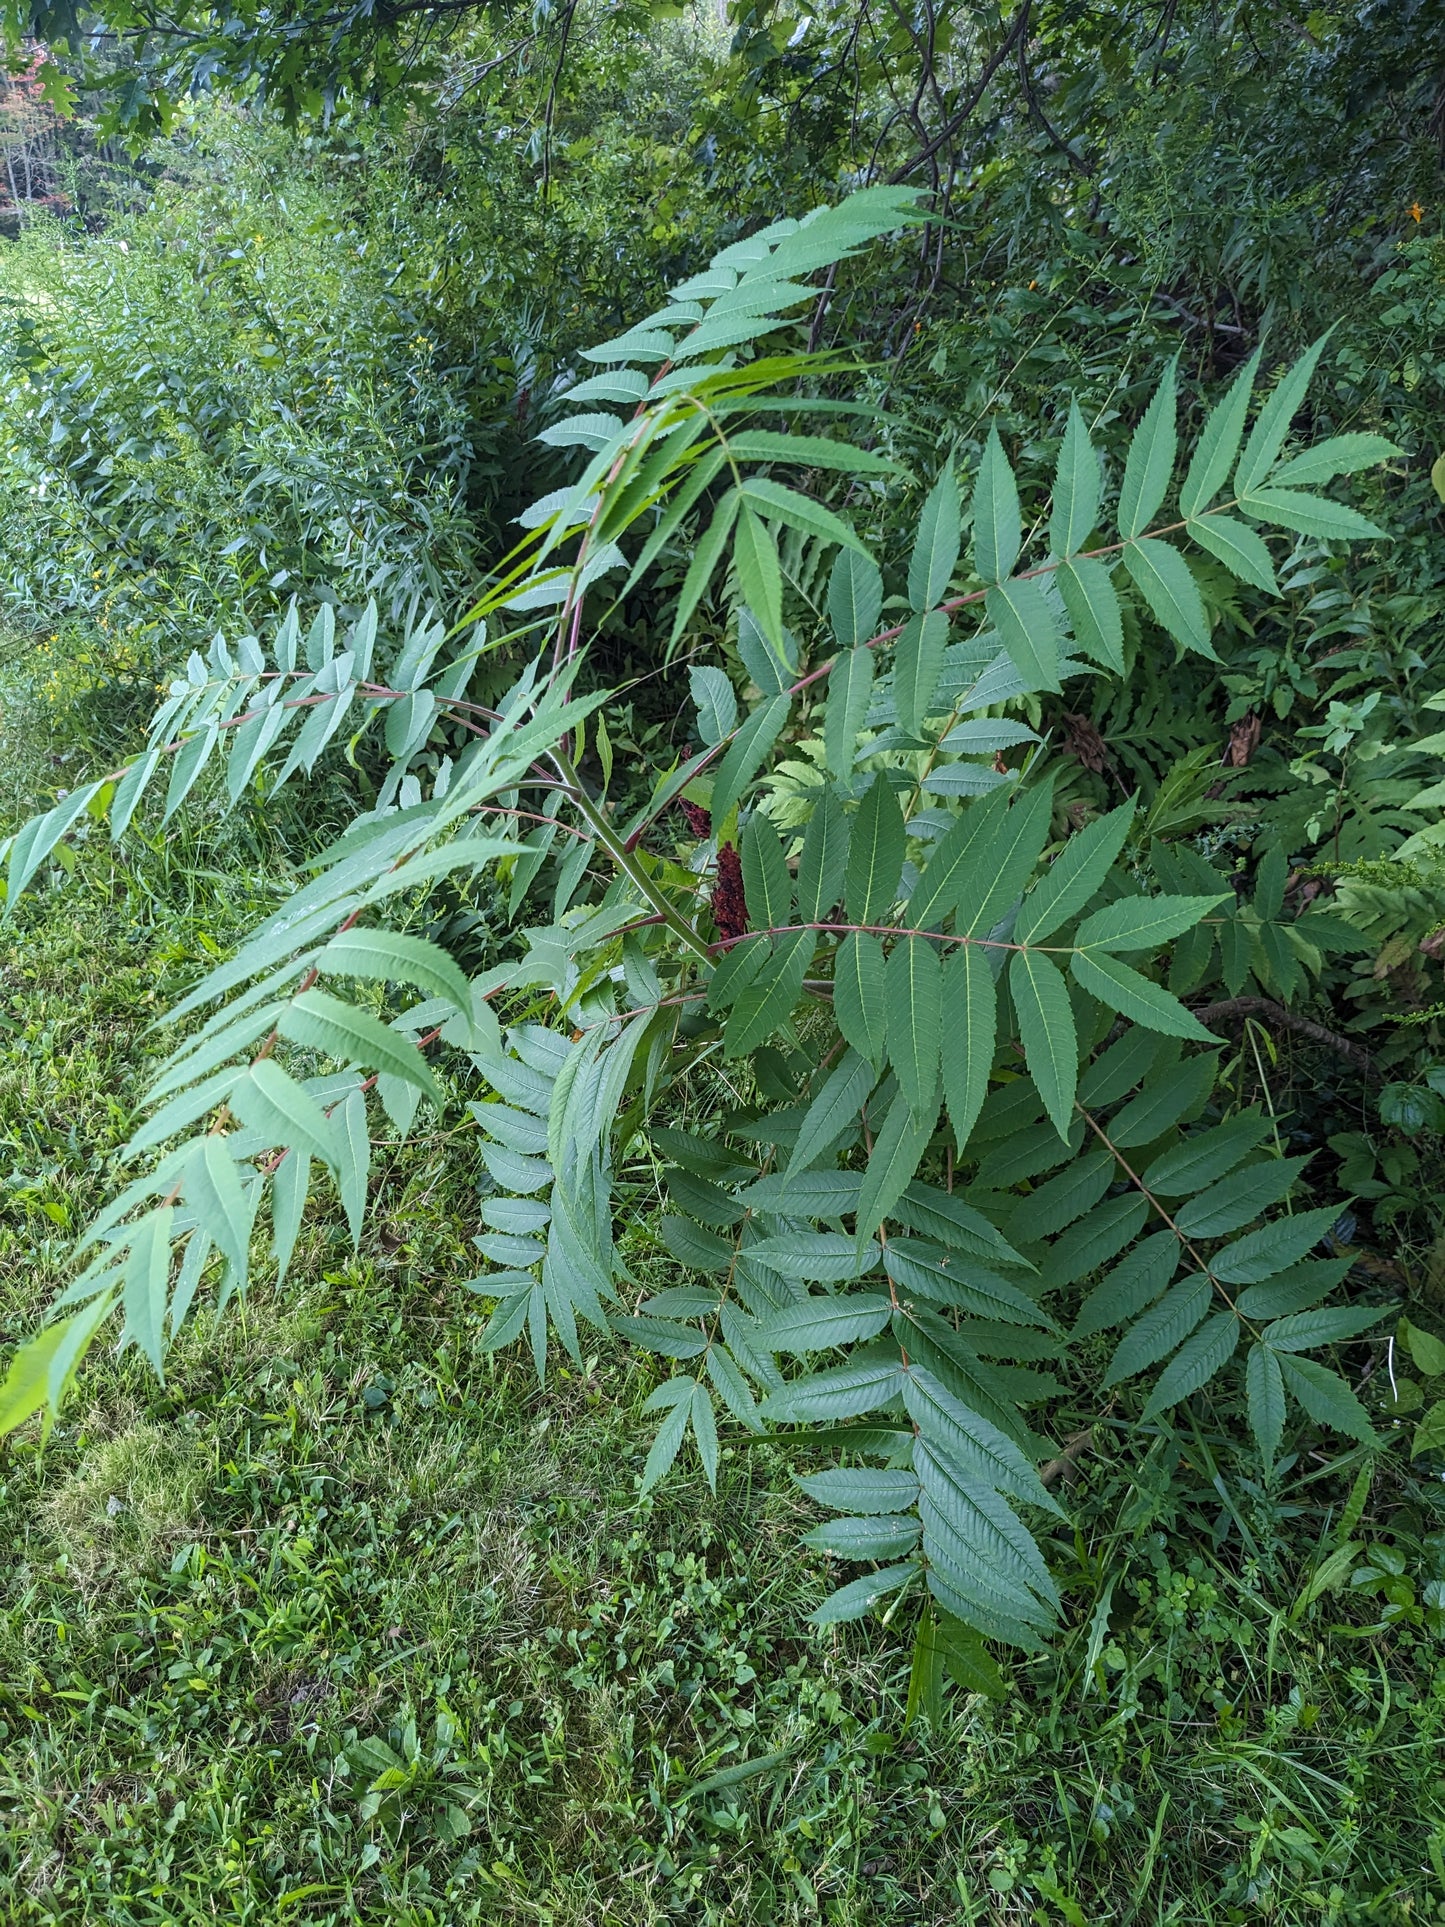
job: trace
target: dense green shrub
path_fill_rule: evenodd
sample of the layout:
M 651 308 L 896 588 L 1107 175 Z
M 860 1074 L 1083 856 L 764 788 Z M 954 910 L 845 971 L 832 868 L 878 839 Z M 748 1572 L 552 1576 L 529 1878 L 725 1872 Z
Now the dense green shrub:
M 114 639 L 118 658 L 150 659 L 180 631 L 252 624 L 317 586 L 353 605 L 375 594 L 392 613 L 468 580 L 484 491 L 473 481 L 478 453 L 459 377 L 410 299 L 409 262 L 353 216 L 341 167 L 311 160 L 221 113 L 209 116 L 198 153 L 175 147 L 175 168 L 141 213 L 115 219 L 96 237 L 65 221 L 33 226 L 8 250 L 0 338 L 3 577 L 11 594 L 39 612 L 86 611 Z

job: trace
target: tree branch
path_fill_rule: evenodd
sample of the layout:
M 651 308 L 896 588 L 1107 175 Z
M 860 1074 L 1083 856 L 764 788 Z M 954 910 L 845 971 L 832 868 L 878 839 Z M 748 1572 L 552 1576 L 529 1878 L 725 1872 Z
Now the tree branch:
M 1192 1013 L 1206 1028 L 1217 1023 L 1242 1022 L 1251 1015 L 1265 1020 L 1271 1025 L 1297 1034 L 1334 1051 L 1348 1060 L 1364 1075 L 1378 1080 L 1383 1074 L 1368 1051 L 1351 1039 L 1287 1008 L 1272 999 L 1255 996 L 1241 996 L 1194 1008 Z

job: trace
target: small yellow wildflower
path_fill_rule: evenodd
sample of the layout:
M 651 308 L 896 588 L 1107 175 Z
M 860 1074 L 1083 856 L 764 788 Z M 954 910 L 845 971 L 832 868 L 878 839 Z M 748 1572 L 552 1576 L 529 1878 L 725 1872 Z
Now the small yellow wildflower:
M 1408 210 L 1410 218 L 1418 224 L 1422 221 L 1424 211 L 1422 206 L 1417 200 L 1411 204 Z

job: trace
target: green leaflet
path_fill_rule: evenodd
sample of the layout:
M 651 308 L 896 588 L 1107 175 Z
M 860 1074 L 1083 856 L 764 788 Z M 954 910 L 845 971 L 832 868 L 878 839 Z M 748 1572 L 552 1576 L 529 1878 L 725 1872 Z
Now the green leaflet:
M 855 758 L 856 739 L 866 717 L 871 699 L 874 671 L 872 650 L 858 645 L 835 660 L 830 674 L 823 732 L 826 767 L 835 780 L 844 781 L 851 775 Z M 843 550 L 840 561 L 850 556 L 851 552 Z
M 976 573 L 987 583 L 999 584 L 1011 575 L 1022 545 L 1022 526 L 1018 491 L 1013 471 L 1003 451 L 997 428 L 992 426 L 981 463 L 974 491 L 973 557 Z
M 1174 1215 L 1182 1235 L 1191 1238 L 1224 1236 L 1241 1228 L 1286 1196 L 1309 1159 L 1305 1157 L 1294 1159 L 1276 1159 L 1234 1174 L 1188 1200 Z
M 706 746 L 716 745 L 731 734 L 737 722 L 737 700 L 731 681 L 722 670 L 707 666 L 693 666 L 689 671 L 690 692 L 698 714 L 699 735 Z
M 1210 1043 L 1218 1042 L 1172 994 L 1114 958 L 1075 951 L 1069 967 L 1079 985 L 1106 1006 L 1138 1024 L 1166 1035 Z
M 948 618 L 941 610 L 911 616 L 895 644 L 893 686 L 899 722 L 914 737 L 921 736 L 939 682 L 948 634 Z
M 796 1482 L 805 1493 L 819 1503 L 844 1512 L 868 1514 L 888 1514 L 907 1510 L 916 1503 L 919 1487 L 916 1476 L 909 1471 L 834 1468 L 811 1476 L 797 1476 Z
M 842 650 L 853 651 L 870 641 L 877 629 L 883 597 L 883 580 L 875 562 L 849 547 L 839 549 L 830 577 L 827 598 L 827 613 L 835 638 Z M 830 702 L 834 692 L 830 684 Z
M 799 861 L 797 893 L 799 918 L 804 922 L 818 922 L 826 920 L 838 902 L 843 888 L 851 826 L 833 787 L 829 784 L 824 789 L 806 829 Z
M 913 1457 L 922 1490 L 919 1514 L 938 1551 L 967 1572 L 971 1554 L 979 1559 L 992 1583 L 1002 1583 L 1005 1590 L 1022 1589 L 1018 1604 L 1023 1617 L 1031 1616 L 1037 1607 L 1029 1592 L 1056 1611 L 1060 1597 L 1039 1548 L 1004 1498 L 966 1472 L 922 1435 L 915 1442 Z
M 1202 1053 L 1165 1068 L 1147 1081 L 1143 1090 L 1114 1116 L 1108 1127 L 1109 1142 L 1120 1148 L 1151 1144 L 1203 1103 L 1214 1084 L 1218 1066 L 1215 1056 Z
M 352 1236 L 353 1247 L 358 1246 L 365 1213 L 371 1148 L 364 1094 L 358 1089 L 352 1089 L 341 1105 L 337 1138 L 341 1148 L 338 1179 L 338 1188 Z
M 1091 1148 L 1018 1203 L 1008 1223 L 1011 1235 L 1032 1242 L 1057 1234 L 1096 1206 L 1119 1174 L 1113 1150 L 1091 1144 Z
M 754 614 L 768 642 L 779 652 L 783 650 L 782 605 L 782 577 L 776 542 L 771 530 L 744 500 L 738 511 L 733 552 L 734 566 L 742 599 Z
M 321 951 L 315 963 L 322 973 L 408 983 L 432 996 L 445 998 L 464 1014 L 470 1015 L 471 995 L 467 980 L 448 953 L 432 942 L 390 930 L 356 926 L 338 933 Z
M 1285 1412 L 1285 1399 L 1283 1378 L 1278 1360 L 1265 1344 L 1256 1344 L 1251 1349 L 1246 1360 L 1246 1396 L 1249 1423 L 1267 1467 L 1272 1464 L 1282 1436 Z
M 1340 1214 L 1339 1206 L 1329 1206 L 1275 1221 L 1225 1247 L 1211 1258 L 1211 1270 L 1221 1282 L 1231 1285 L 1249 1285 L 1271 1277 L 1303 1258 L 1331 1231 Z
M 334 1171 L 339 1165 L 339 1149 L 333 1123 L 309 1094 L 271 1058 L 259 1060 L 233 1084 L 229 1100 L 231 1109 L 242 1123 L 257 1133 L 265 1145 L 279 1145 L 318 1158 Z
M 1072 835 L 1043 878 L 1025 898 L 1014 927 L 1014 941 L 1025 944 L 1043 941 L 1086 904 L 1105 880 L 1121 850 L 1133 822 L 1136 803 L 1131 800 Z
M 884 951 L 877 937 L 864 933 L 850 933 L 837 952 L 834 976 L 834 1013 L 843 1036 L 853 1049 L 875 1066 L 880 1066 L 884 1057 L 886 1012 Z
M 895 1207 L 914 1175 L 932 1137 L 937 1120 L 936 1111 L 917 1113 L 900 1089 L 876 1133 L 856 1214 L 856 1235 L 860 1241 L 870 1238 Z
M 1214 660 L 1218 659 L 1209 638 L 1209 626 L 1199 588 L 1184 557 L 1171 544 L 1155 538 L 1131 542 L 1123 551 L 1124 566 L 1158 622 L 1178 644 Z
M 714 821 L 720 828 L 770 753 L 787 720 L 791 700 L 788 694 L 780 693 L 761 704 L 745 719 L 722 761 L 714 782 L 710 806 Z
M 1272 480 L 1274 484 L 1294 487 L 1309 484 L 1322 484 L 1341 474 L 1348 474 L 1399 455 L 1402 451 L 1384 437 L 1367 433 L 1347 433 L 1326 439 L 1292 458 L 1275 471 Z
M 1079 1097 L 1082 1104 L 1094 1109 L 1113 1103 L 1140 1082 L 1163 1055 L 1170 1062 L 1180 1054 L 1177 1044 L 1161 1044 L 1157 1036 L 1145 1029 L 1132 1026 L 1080 1073 Z
M 312 1159 L 306 1150 L 292 1150 L 284 1156 L 272 1176 L 272 1242 L 277 1271 L 277 1285 L 283 1283 L 292 1257 L 309 1189 Z M 195 1237 L 187 1251 L 187 1267 L 191 1261 L 195 1242 Z M 203 1257 L 196 1260 L 198 1280 Z
M 1018 1446 L 992 1423 L 957 1399 L 935 1374 L 920 1366 L 911 1366 L 901 1374 L 904 1403 L 910 1418 L 924 1439 L 955 1462 L 966 1475 L 1001 1492 L 1062 1517 L 1061 1511 Z
M 958 559 L 961 535 L 961 507 L 957 482 L 951 465 L 946 463 L 924 505 L 915 538 L 908 573 L 908 595 L 911 608 L 919 615 L 935 610 L 945 596 Z
M 947 884 L 959 906 L 954 925 L 960 935 L 985 938 L 1013 905 L 1038 861 L 1048 833 L 1052 810 L 1052 782 L 1045 780 L 1011 801 L 1005 791 L 970 810 L 985 816 L 976 848 L 972 844 Z
M 706 1339 L 693 1327 L 649 1315 L 628 1316 L 615 1315 L 608 1321 L 613 1330 L 643 1350 L 682 1361 L 698 1356 L 706 1349 Z
M 1270 1120 L 1256 1112 L 1245 1113 L 1192 1137 L 1156 1159 L 1144 1172 L 1144 1183 L 1150 1191 L 1166 1196 L 1181 1196 L 1199 1191 L 1223 1177 L 1270 1133 Z
M 1048 1315 L 1022 1290 L 968 1258 L 911 1238 L 891 1237 L 882 1253 L 887 1274 L 906 1292 L 918 1292 L 935 1303 L 943 1303 L 987 1320 L 1000 1320 L 1009 1325 L 1049 1326 Z
M 904 1376 L 896 1360 L 852 1364 L 791 1381 L 765 1399 L 760 1409 L 764 1417 L 806 1423 L 856 1417 L 888 1403 L 902 1391 Z
M 1246 1286 L 1235 1301 L 1246 1318 L 1284 1318 L 1293 1312 L 1300 1312 L 1317 1303 L 1343 1279 L 1351 1267 L 1352 1258 L 1312 1258 L 1308 1264 L 1295 1264 L 1266 1283 Z
M 1180 492 L 1180 510 L 1187 519 L 1200 516 L 1225 482 L 1241 440 L 1249 402 L 1260 359 L 1258 349 L 1239 372 L 1223 399 L 1211 411 L 1199 440 Z
M 1258 487 L 1240 496 L 1241 507 L 1258 519 L 1310 536 L 1339 540 L 1382 537 L 1385 532 L 1355 510 L 1326 498 L 1307 495 L 1295 490 L 1272 487 Z
M 1262 407 L 1241 456 L 1234 478 L 1235 493 L 1240 497 L 1246 496 L 1258 486 L 1275 463 L 1294 416 L 1302 403 L 1315 368 L 1328 336 L 1315 342 L 1295 363 L 1279 382 Z
M 995 791 L 991 796 L 960 811 L 936 845 L 908 902 L 907 921 L 913 928 L 942 929 L 948 914 L 958 905 L 961 894 L 982 872 L 985 853 L 1003 824 L 1010 800 L 1006 791 Z
M 1136 1238 L 1149 1215 L 1150 1202 L 1141 1195 L 1125 1193 L 1108 1199 L 1090 1210 L 1051 1245 L 1040 1265 L 1040 1279 L 1048 1290 L 1059 1290 L 1105 1265 Z
M 130 1231 L 130 1248 L 122 1279 L 122 1305 L 125 1317 L 125 1334 L 142 1349 L 159 1378 L 164 1384 L 165 1318 L 169 1290 L 170 1248 L 174 1207 L 164 1203 L 146 1214 Z
M 1354 1393 L 1341 1377 L 1315 1361 L 1286 1353 L 1275 1355 L 1286 1388 L 1316 1422 L 1367 1444 L 1375 1443 L 1375 1434 L 1367 1413 Z
M 255 1192 L 249 1200 L 243 1190 L 233 1156 L 220 1136 L 208 1135 L 197 1141 L 186 1163 L 183 1195 L 198 1221 L 229 1262 L 239 1291 L 245 1289 Z
M 759 512 L 796 529 L 805 535 L 820 537 L 826 542 L 853 548 L 866 557 L 867 551 L 849 525 L 818 501 L 776 481 L 751 477 L 741 485 L 745 503 L 755 505 Z M 770 533 L 767 538 L 775 561 L 778 553 Z
M 276 1026 L 290 1041 L 323 1053 L 342 1063 L 358 1063 L 374 1069 L 384 1069 L 418 1088 L 441 1108 L 443 1098 L 419 1050 L 370 1014 L 314 989 L 302 992 L 280 1011 Z
M 1172 474 L 1177 448 L 1176 358 L 1166 368 L 1159 385 L 1130 444 L 1120 494 L 1118 518 L 1120 533 L 1127 541 L 1140 536 L 1162 504 Z
M 709 1376 L 727 1408 L 754 1435 L 764 1434 L 765 1428 L 750 1388 L 730 1353 L 723 1345 L 715 1342 L 707 1349 L 706 1364 Z
M 813 1549 L 850 1561 L 893 1559 L 912 1550 L 921 1535 L 921 1528 L 916 1522 L 876 1517 L 867 1518 L 859 1517 L 829 1521 L 802 1535 L 800 1542 Z
M 853 1280 L 876 1267 L 879 1254 L 876 1244 L 862 1243 L 841 1233 L 789 1231 L 759 1241 L 748 1247 L 747 1256 L 751 1262 L 764 1265 L 782 1278 L 813 1282 L 838 1283 Z
M 725 1055 L 731 1059 L 746 1054 L 769 1037 L 786 1022 L 801 996 L 804 979 L 817 942 L 813 932 L 801 932 L 782 937 L 772 944 L 756 975 L 739 994 L 725 1027 Z
M 1033 1270 L 1032 1266 L 1011 1247 L 990 1221 L 956 1195 L 919 1181 L 908 1185 L 895 1210 L 901 1221 L 920 1233 L 991 1264 Z
M 1162 1293 L 1177 1269 L 1181 1245 L 1173 1232 L 1165 1230 L 1153 1234 L 1132 1249 L 1122 1261 L 1084 1300 L 1072 1331 L 1072 1343 L 1133 1318 Z
M 834 1144 L 856 1122 L 864 1102 L 876 1081 L 876 1074 L 870 1061 L 855 1049 L 850 1049 L 830 1073 L 810 1104 L 801 1124 L 787 1167 L 789 1176 L 800 1173 Z
M 1056 572 L 1056 580 L 1079 646 L 1095 660 L 1122 677 L 1124 669 L 1122 612 L 1108 567 L 1102 561 L 1082 560 L 1070 561 Z
M 1188 523 L 1189 534 L 1204 549 L 1226 565 L 1238 578 L 1271 594 L 1278 595 L 1279 589 L 1270 552 L 1261 537 L 1245 523 L 1235 517 L 1216 511 L 1205 517 Z
M 778 832 L 770 819 L 754 809 L 742 834 L 741 859 L 750 922 L 755 930 L 783 929 L 791 922 L 792 884 Z
M 692 1380 L 669 1380 L 659 1390 L 670 1390 L 675 1385 L 678 1389 L 647 1456 L 642 1477 L 641 1491 L 644 1496 L 662 1479 L 675 1461 L 686 1433 L 691 1410 Z
M 904 856 L 906 835 L 903 816 L 894 791 L 882 771 L 876 773 L 854 820 L 846 870 L 846 904 L 849 921 L 860 924 L 880 923 L 896 899 Z
M 1148 1368 L 1173 1352 L 1204 1318 L 1214 1295 L 1208 1276 L 1196 1272 L 1178 1283 L 1131 1328 L 1117 1347 L 1101 1385 L 1105 1389 Z
M 1388 1313 L 1387 1307 L 1349 1307 L 1333 1306 L 1306 1310 L 1277 1319 L 1263 1330 L 1262 1338 L 1275 1352 L 1297 1352 L 1346 1341 L 1377 1325 Z
M 1208 1383 L 1232 1357 L 1238 1345 L 1241 1329 L 1240 1320 L 1231 1310 L 1216 1314 L 1190 1336 L 1160 1376 L 1145 1406 L 1142 1416 L 1146 1421 L 1169 1409 Z
M 1071 1123 L 1077 1077 L 1078 1045 L 1072 1009 L 1064 977 L 1047 958 L 1035 952 L 1015 952 L 1010 965 L 1010 985 L 1028 1068 L 1060 1137 L 1066 1137 Z
M 1057 622 L 1039 581 L 1025 577 L 1006 581 L 988 590 L 985 602 L 988 618 L 996 626 L 1006 649 L 1029 689 L 1059 690 L 1058 669 L 1062 642 Z
M 833 1593 L 809 1616 L 812 1623 L 821 1627 L 864 1617 L 880 1599 L 899 1589 L 919 1574 L 920 1567 L 912 1561 L 893 1565 L 854 1581 Z
M 154 746 L 132 764 L 121 776 L 116 786 L 109 813 L 112 841 L 119 841 L 139 804 L 144 792 L 160 761 L 162 751 L 160 746 Z M 242 725 L 238 734 L 244 733 L 246 725 Z
M 986 1096 L 996 1043 L 997 999 L 993 976 L 981 952 L 970 944 L 956 947 L 943 971 L 942 1004 L 948 1018 L 942 1030 L 941 1065 L 944 1099 L 959 1155 L 963 1152 Z
M 796 645 L 790 631 L 781 629 L 781 642 L 774 643 L 749 605 L 743 603 L 736 610 L 736 623 L 738 652 L 752 680 L 764 696 L 770 697 L 787 691 L 797 676 Z
M 1076 948 L 1110 951 L 1152 950 L 1191 928 L 1232 893 L 1222 893 L 1215 896 L 1168 896 L 1157 898 L 1122 898 L 1095 911 L 1081 923 L 1075 937 Z
M 894 474 L 898 472 L 897 464 L 874 452 L 854 447 L 845 442 L 826 437 L 806 436 L 763 430 L 748 430 L 733 437 L 729 446 L 736 461 L 766 461 L 851 474 Z M 797 299 L 805 299 L 809 291 L 805 285 L 789 291 Z
M 102 789 L 102 784 L 93 783 L 72 792 L 47 813 L 24 824 L 11 840 L 7 873 L 7 890 L 4 914 L 7 919 L 12 917 L 22 892 L 41 864 Z
M 90 1306 L 70 1318 L 46 1325 L 35 1337 L 15 1349 L 0 1391 L 0 1437 L 9 1434 L 48 1405 L 54 1410 L 65 1382 L 72 1373 L 99 1322 L 113 1308 L 114 1298 L 109 1292 L 96 1298 Z M 74 1342 L 83 1332 L 85 1345 Z M 66 1357 L 69 1365 L 54 1369 Z
M 1098 518 L 1101 483 L 1100 465 L 1076 402 L 1071 400 L 1068 423 L 1057 463 L 1050 527 L 1050 546 L 1055 556 L 1064 561 L 1083 547 Z
M 942 1029 L 942 971 L 936 947 L 923 938 L 909 937 L 896 943 L 885 968 L 885 1036 L 889 1059 L 906 1101 L 917 1116 L 936 1116 Z
M 853 1344 L 876 1336 L 888 1323 L 893 1312 L 889 1300 L 876 1294 L 862 1293 L 841 1297 L 810 1298 L 787 1307 L 763 1323 L 758 1338 L 771 1352 L 809 1353 Z

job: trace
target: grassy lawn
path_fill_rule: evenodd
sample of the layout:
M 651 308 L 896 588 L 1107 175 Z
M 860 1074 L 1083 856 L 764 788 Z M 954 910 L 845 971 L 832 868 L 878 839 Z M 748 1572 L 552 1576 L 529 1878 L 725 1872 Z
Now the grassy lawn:
M 403 1927 L 505 1922 L 641 1927 L 652 1922 L 1022 1923 L 1413 1922 L 1445 1917 L 1445 1655 L 1423 1607 L 1444 1570 L 1431 1489 L 1378 1479 L 1350 1533 L 1379 1550 L 1372 1581 L 1339 1591 L 1325 1583 L 1358 1460 L 1308 1437 L 1282 1491 L 1220 1473 L 1207 1417 L 1128 1438 L 1101 1422 L 1070 1491 L 1076 1530 L 1053 1541 L 1070 1630 L 1052 1653 L 1006 1664 L 1002 1701 L 953 1690 L 942 1725 L 908 1719 L 909 1632 L 874 1621 L 815 1634 L 804 1621 L 831 1580 L 792 1544 L 815 1516 L 777 1447 L 726 1449 L 715 1499 L 691 1459 L 649 1499 L 638 1498 L 654 1366 L 611 1345 L 538 1388 L 523 1357 L 478 1352 L 485 1303 L 465 1291 L 480 1172 L 461 1108 L 381 1163 L 379 1205 L 357 1254 L 324 1209 L 311 1212 L 290 1281 L 188 1331 L 162 1387 L 133 1354 L 97 1356 L 43 1451 L 33 1428 L 0 1454 L 0 1889 L 6 1923 L 359 1923 Z M 0 931 L 0 1324 L 11 1343 L 63 1279 L 71 1237 L 116 1185 L 112 1154 L 157 1042 L 145 1029 L 252 913 L 290 887 L 287 825 L 198 824 L 83 852 L 75 872 Z M 37 789 L 63 782 L 75 715 L 46 701 L 31 638 L 5 644 L 1 809 L 11 823 Z

